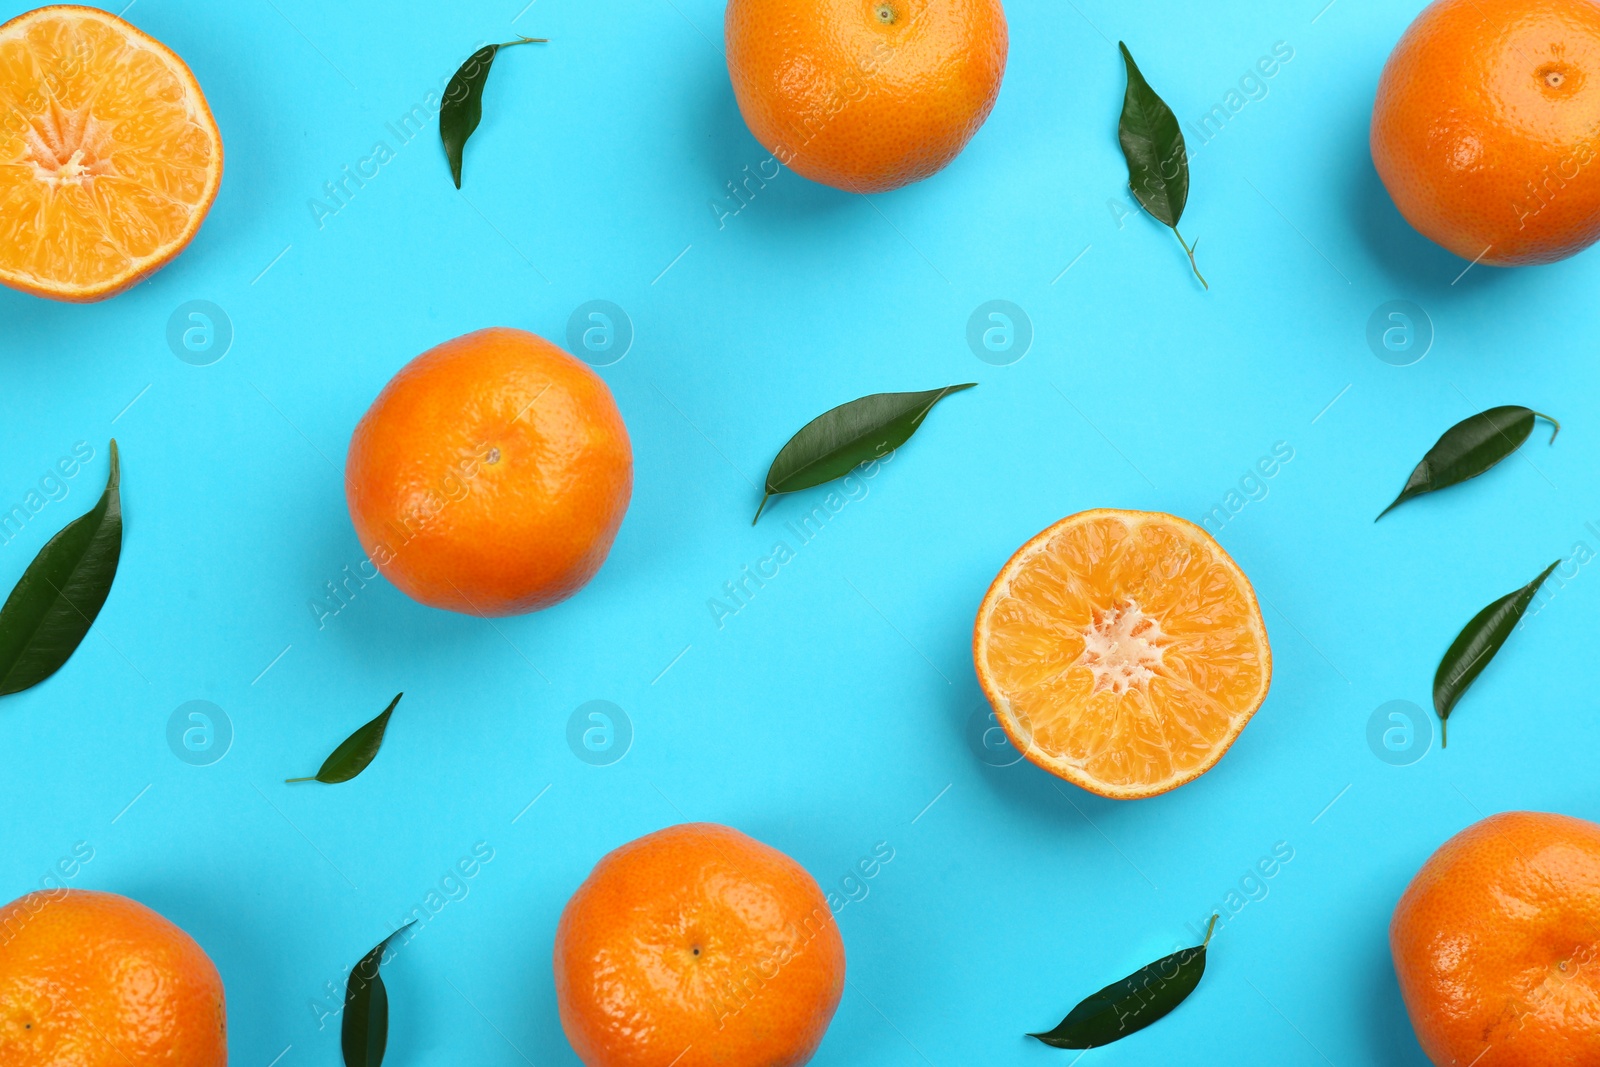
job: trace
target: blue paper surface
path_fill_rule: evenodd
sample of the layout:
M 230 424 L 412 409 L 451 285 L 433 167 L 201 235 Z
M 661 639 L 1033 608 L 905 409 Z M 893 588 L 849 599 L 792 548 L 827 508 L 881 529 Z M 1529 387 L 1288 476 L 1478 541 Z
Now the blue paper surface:
M 0 586 L 101 491 L 110 436 L 122 449 L 126 537 L 120 575 L 95 631 L 57 677 L 0 703 L 0 901 L 33 889 L 65 860 L 69 885 L 132 895 L 191 931 L 219 966 L 227 987 L 232 1062 L 249 1067 L 337 1064 L 337 1006 L 346 968 L 420 908 L 419 933 L 388 967 L 391 1064 L 576 1064 L 557 1021 L 549 958 L 561 905 L 605 851 L 675 821 L 723 821 L 794 855 L 838 898 L 850 980 L 818 1065 L 1068 1064 L 1072 1058 L 1021 1036 L 1054 1025 L 1078 999 L 1218 925 L 1202 987 L 1172 1016 L 1083 1063 L 1423 1064 L 1392 976 L 1386 923 L 1410 876 L 1445 838 L 1489 813 L 1522 808 L 1596 815 L 1593 633 L 1600 597 L 1596 450 L 1595 252 L 1534 270 L 1468 268 L 1409 229 L 1376 179 L 1366 144 L 1381 65 L 1419 1 L 1011 2 L 1008 76 L 991 119 L 949 170 L 908 189 L 864 199 L 780 173 L 740 119 L 726 75 L 717 0 L 315 3 L 310 0 L 136 0 L 126 17 L 185 57 L 205 89 L 227 145 L 223 188 L 199 237 L 168 269 L 113 301 L 77 307 L 0 291 L 0 510 L 43 501 L 0 548 Z M 1117 804 L 991 750 L 970 655 L 972 617 L 990 580 L 1016 547 L 1062 515 L 1100 506 L 1161 510 L 1206 523 L 1256 584 L 1276 659 L 1272 695 L 1216 770 L 1163 798 Z M 615 394 L 636 450 L 636 494 L 608 564 L 578 597 L 540 615 L 491 622 L 424 609 L 369 572 L 343 502 L 343 461 L 353 426 L 394 371 L 437 342 L 489 325 L 517 326 L 586 350 Z M 967 382 L 873 478 L 856 482 L 803 540 L 794 528 L 828 490 L 777 499 L 751 528 L 765 466 L 796 428 L 860 394 Z M 1213 288 L 1202 292 L 1173 236 L 1134 209 L 1114 131 L 1124 89 L 1119 38 L 1183 121 L 1194 168 L 1183 230 Z M 1486 477 L 1373 521 L 1442 430 L 1476 410 L 1516 402 L 1563 419 Z M 1558 558 L 1573 559 L 1454 714 L 1448 751 L 1426 711 L 1436 662 L 1466 619 Z M 552 41 L 499 56 L 456 192 L 428 105 L 473 47 L 522 33 Z M 405 690 L 372 768 L 346 786 L 284 786 Z M 77 448 L 93 456 L 72 479 L 47 478 Z M 856 866 L 886 843 L 895 858 L 865 881 Z

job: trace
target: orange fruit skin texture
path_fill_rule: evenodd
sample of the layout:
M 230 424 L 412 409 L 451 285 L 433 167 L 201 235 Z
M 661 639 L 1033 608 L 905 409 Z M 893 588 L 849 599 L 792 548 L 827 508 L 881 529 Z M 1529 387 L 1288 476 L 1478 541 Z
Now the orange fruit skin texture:
M 796 1067 L 809 1061 L 818 1047 L 842 996 L 845 977 L 845 949 L 824 895 L 809 874 L 788 856 L 731 828 L 713 824 L 683 824 L 639 838 L 605 856 L 565 906 L 555 937 L 554 972 L 560 1020 L 571 1045 L 586 1067 Z
M 1371 126 L 1371 152 L 1377 170 L 1402 215 L 1425 236 L 1463 258 L 1497 266 L 1547 263 L 1571 256 L 1600 238 L 1600 163 L 1595 159 L 1600 132 L 1600 5 L 1591 0 L 1437 0 L 1414 21 L 1392 53 L 1382 73 Z
M 1419 1042 L 1434 1064 L 1485 1067 L 1583 1067 L 1600 1063 L 1600 825 L 1555 813 L 1513 812 L 1491 816 L 1451 838 L 1427 861 L 1403 895 L 1391 921 L 1390 943 L 1401 992 Z
M 996 576 L 979 608 L 972 649 L 979 683 L 1012 745 L 1034 764 L 1090 792 L 1113 799 L 1139 799 L 1166 793 L 1203 775 L 1220 761 L 1265 700 L 1273 677 L 1270 644 L 1254 590 L 1235 562 L 1202 527 L 1164 513 L 1098 509 L 1071 515 L 1041 532 L 1019 549 Z M 1144 675 L 1121 690 L 1103 686 L 1101 671 L 1114 678 L 1118 659 Z M 1091 655 L 1090 634 L 1102 638 L 1101 655 Z
M 0 909 L 0 1063 L 7 1067 L 225 1067 L 227 1060 L 224 990 L 218 971 L 202 949 L 182 930 L 146 906 L 112 893 L 58 889 L 32 893 Z
M 548 341 L 518 329 L 492 328 L 465 335 L 429 350 L 404 367 L 382 391 L 355 430 L 347 459 L 345 491 L 354 526 L 374 565 L 404 593 L 423 604 L 478 616 L 512 615 L 543 609 L 572 595 L 592 578 L 605 560 L 626 511 L 632 490 L 632 451 L 626 428 L 607 385 L 589 367 Z
M 224 167 L 221 136 L 198 82 L 177 54 L 115 15 L 78 5 L 51 5 L 23 14 L 0 26 L 0 283 L 37 296 L 71 302 L 106 300 L 147 278 L 183 250 L 197 233 L 217 195 Z
M 944 168 L 959 154 L 986 120 L 999 93 L 1008 54 L 1008 31 L 1000 0 L 729 0 L 724 28 L 729 72 L 740 111 L 753 134 L 780 162 L 806 178 L 848 191 L 866 193 L 888 191 L 925 178 Z

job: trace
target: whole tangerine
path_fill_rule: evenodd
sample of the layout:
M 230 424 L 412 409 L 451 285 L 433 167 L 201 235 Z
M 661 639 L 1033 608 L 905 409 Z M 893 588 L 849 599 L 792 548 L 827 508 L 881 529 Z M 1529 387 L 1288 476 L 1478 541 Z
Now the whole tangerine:
M 148 907 L 112 893 L 52 888 L 25 896 L 0 909 L 0 1065 L 21 1067 L 227 1067 L 225 992 L 216 968 L 200 946 L 181 929 Z
M 1434 1063 L 1481 1067 L 1566 1067 L 1600 1063 L 1600 825 L 1555 813 L 1513 812 L 1490 816 L 1451 838 L 1426 862 L 1400 899 L 1390 926 L 1390 945 L 1401 992 L 1420 1045 Z
M 493 327 L 436 346 L 410 362 L 385 387 L 355 429 L 346 465 L 346 494 L 354 526 L 373 564 L 404 593 L 427 605 L 480 616 L 520 614 L 545 608 L 571 596 L 594 576 L 606 558 L 628 506 L 632 485 L 632 451 L 625 425 L 607 386 L 588 366 L 551 343 L 523 330 Z
M 624 845 L 604 857 L 564 907 L 554 942 L 554 973 L 560 1020 L 571 1045 L 587 1067 L 797 1067 L 814 1055 L 841 999 L 845 976 L 844 948 L 827 901 L 812 877 L 790 857 L 729 827 L 711 824 L 685 824 L 664 829 Z
M 726 53 L 731 80 L 740 111 L 753 134 L 781 163 L 807 178 L 848 191 L 866 193 L 888 191 L 925 178 L 944 168 L 962 151 L 991 113 L 1000 89 L 1008 53 L 1008 29 L 1000 0 L 729 0 L 725 18 Z
M 1547 263 L 1573 255 L 1600 238 L 1600 166 L 1595 165 L 1600 133 L 1600 5 L 1592 0 L 1436 0 L 1410 25 L 1383 68 L 1369 136 L 1374 165 L 1402 215 L 1423 235 L 1465 259 L 1496 266 Z

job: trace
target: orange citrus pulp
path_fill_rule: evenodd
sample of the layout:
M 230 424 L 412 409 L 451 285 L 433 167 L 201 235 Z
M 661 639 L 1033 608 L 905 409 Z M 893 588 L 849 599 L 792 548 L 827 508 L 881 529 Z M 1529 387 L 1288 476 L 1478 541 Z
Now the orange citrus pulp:
M 1271 680 L 1271 656 L 1266 632 L 1251 584 L 1218 543 L 1199 526 L 1166 514 L 1099 509 L 1061 520 L 1024 545 L 995 578 L 979 610 L 973 642 L 978 679 L 1008 737 L 1030 760 L 1058 776 L 1103 796 L 1125 799 L 1158 795 L 1194 779 L 1217 763 L 1264 700 Z
M 157 270 L 181 250 L 197 232 L 220 185 L 223 156 L 220 135 L 197 82 L 178 55 L 117 17 L 89 7 L 58 5 L 38 9 L 0 25 L 0 282 L 33 294 L 68 301 L 92 301 L 115 295 Z

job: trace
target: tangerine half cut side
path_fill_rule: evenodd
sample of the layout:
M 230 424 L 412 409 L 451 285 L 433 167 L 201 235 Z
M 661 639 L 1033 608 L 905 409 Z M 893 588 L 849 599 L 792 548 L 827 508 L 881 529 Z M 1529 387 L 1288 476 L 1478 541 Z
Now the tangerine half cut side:
M 24 14 L 0 26 L 0 283 L 40 296 L 77 303 L 103 299 L 125 290 L 164 265 L 193 239 L 218 192 L 224 163 L 221 136 L 197 81 L 180 57 L 117 16 L 88 7 L 56 4 Z
M 977 614 L 973 658 L 980 685 L 1012 743 L 1033 763 L 1091 792 L 1120 800 L 1155 796 L 1191 781 L 1215 766 L 1263 702 L 1271 682 L 1271 651 L 1257 599 L 1247 577 L 1214 539 L 1199 526 L 1167 514 L 1101 509 L 1075 514 L 1049 527 L 1018 550 L 993 581 Z

